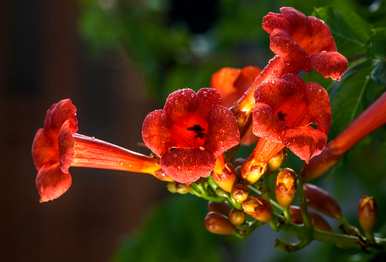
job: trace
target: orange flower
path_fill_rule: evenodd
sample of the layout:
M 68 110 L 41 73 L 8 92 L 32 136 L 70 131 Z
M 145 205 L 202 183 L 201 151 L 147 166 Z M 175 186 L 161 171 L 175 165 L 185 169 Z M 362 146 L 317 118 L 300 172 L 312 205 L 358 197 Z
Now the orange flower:
M 263 82 L 255 92 L 255 98 L 256 104 L 253 113 L 253 133 L 258 137 L 263 138 L 272 142 L 282 144 L 287 147 L 295 154 L 307 162 L 314 156 L 320 154 L 327 142 L 327 135 L 331 122 L 331 111 L 328 94 L 323 87 L 315 83 L 305 83 L 297 76 L 292 74 L 288 74 L 280 78 L 276 78 Z
M 154 111 L 148 114 L 143 123 L 142 132 L 142 136 L 145 144 L 149 148 L 157 155 L 161 158 L 161 166 L 163 171 L 177 182 L 188 184 L 196 181 L 201 177 L 208 177 L 215 166 L 215 159 L 229 149 L 239 144 L 240 138 L 238 127 L 235 118 L 230 110 L 221 105 L 221 99 L 216 90 L 209 88 L 203 88 L 196 93 L 190 89 L 181 89 L 170 94 L 167 99 L 163 109 Z
M 329 77 L 335 80 L 340 79 L 341 75 L 346 71 L 348 64 L 347 59 L 337 51 L 335 41 L 327 25 L 321 20 L 312 16 L 307 16 L 295 9 L 290 7 L 281 7 L 279 13 L 269 13 L 264 17 L 262 26 L 265 31 L 270 34 L 270 47 L 273 52 L 281 57 L 287 62 L 300 69 L 307 71 L 314 69 L 325 77 Z
M 160 178 L 163 178 L 159 171 L 160 167 L 156 159 L 145 156 L 114 145 L 97 139 L 76 133 L 78 129 L 76 114 L 76 108 L 69 99 L 64 99 L 52 105 L 47 112 L 43 128 L 38 129 L 35 135 L 32 147 L 32 156 L 37 172 L 36 181 L 36 185 L 40 198 L 41 202 L 49 201 L 57 198 L 67 191 L 71 185 L 72 179 L 68 169 L 72 166 L 109 169 L 152 174 Z

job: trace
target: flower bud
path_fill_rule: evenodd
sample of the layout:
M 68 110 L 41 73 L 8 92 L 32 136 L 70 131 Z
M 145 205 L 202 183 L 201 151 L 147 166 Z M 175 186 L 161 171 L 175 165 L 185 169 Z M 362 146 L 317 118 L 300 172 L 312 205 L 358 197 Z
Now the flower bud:
M 358 213 L 359 218 L 359 222 L 362 228 L 365 232 L 367 232 L 371 233 L 376 223 L 377 209 L 377 205 L 374 198 L 370 196 L 362 196 L 359 202 Z
M 240 184 L 236 185 L 235 185 L 231 193 L 232 198 L 237 202 L 240 203 L 244 202 L 248 197 L 249 194 L 247 189 L 244 185 Z
M 188 185 L 179 183 L 175 183 L 176 188 L 176 192 L 180 194 L 186 194 L 190 192 L 190 186 Z
M 232 189 L 236 179 L 236 174 L 225 164 L 223 156 L 220 156 L 216 161 L 215 167 L 212 176 L 213 179 L 219 187 L 225 191 L 230 193 Z
M 303 187 L 305 197 L 309 206 L 326 215 L 336 219 L 340 219 L 342 216 L 342 212 L 340 207 L 337 201 L 326 191 L 314 185 L 310 184 L 304 184 Z
M 316 228 L 320 230 L 328 231 L 332 231 L 331 227 L 328 223 L 323 217 L 316 213 L 311 211 L 308 211 L 309 217 L 310 215 L 312 225 Z M 303 220 L 300 207 L 296 206 L 290 206 L 290 214 L 292 222 L 292 223 L 297 224 L 302 224 Z
M 241 172 L 241 174 L 242 178 L 249 182 L 251 184 L 255 184 L 267 170 L 268 164 L 265 162 L 258 162 L 253 159 L 249 159 L 251 160 L 246 161 L 242 167 Z
M 279 169 L 283 162 L 284 162 L 285 156 L 284 151 L 282 151 L 280 152 L 272 158 L 270 159 L 268 163 L 270 170 L 274 171 L 275 170 Z
M 207 230 L 212 233 L 216 234 L 225 235 L 231 235 L 235 232 L 235 228 L 233 225 L 225 216 L 215 212 L 209 212 L 206 216 L 204 222 L 204 224 Z
M 295 173 L 292 169 L 286 168 L 285 168 L 278 173 L 276 180 L 275 194 L 278 202 L 281 206 L 285 208 L 289 206 L 292 202 L 295 196 L 296 190 L 296 177 Z
M 229 217 L 228 215 L 230 221 L 233 225 L 238 226 L 244 223 L 245 219 L 245 214 L 243 212 L 236 209 L 232 209 L 229 213 Z
M 272 217 L 272 208 L 269 202 L 262 198 L 263 197 L 259 197 L 249 196 L 247 200 L 242 203 L 242 207 L 245 213 L 246 213 L 254 218 L 259 221 L 265 223 L 270 221 Z
M 172 182 L 168 183 L 167 184 L 167 188 L 170 193 L 176 193 L 177 191 L 176 183 Z
M 219 213 L 225 215 L 227 215 L 229 213 L 230 209 L 228 205 L 224 203 L 212 202 L 208 202 L 208 211 Z

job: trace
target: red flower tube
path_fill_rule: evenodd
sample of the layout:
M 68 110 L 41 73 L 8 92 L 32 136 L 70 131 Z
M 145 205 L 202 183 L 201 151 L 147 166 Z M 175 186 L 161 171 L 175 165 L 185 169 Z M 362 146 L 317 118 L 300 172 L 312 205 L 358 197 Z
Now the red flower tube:
M 69 99 L 64 99 L 52 105 L 48 111 L 45 118 L 44 127 L 39 129 L 35 135 L 32 147 L 32 157 L 37 171 L 36 182 L 36 186 L 42 202 L 50 201 L 59 197 L 68 190 L 72 183 L 72 179 L 68 169 L 72 166 L 119 170 L 141 173 L 146 173 L 158 176 L 160 167 L 158 163 L 157 159 L 145 156 L 103 141 L 76 133 L 78 129 L 76 114 L 76 108 Z
M 238 127 L 235 118 L 230 110 L 221 105 L 221 99 L 216 90 L 209 88 L 203 88 L 196 93 L 190 89 L 183 89 L 175 91 L 169 95 L 163 108 L 149 113 L 143 122 L 142 135 L 144 142 L 155 154 L 161 158 L 161 166 L 163 171 L 177 182 L 188 184 L 196 181 L 201 177 L 208 177 L 214 168 L 216 158 L 229 149 L 239 144 L 240 138 Z

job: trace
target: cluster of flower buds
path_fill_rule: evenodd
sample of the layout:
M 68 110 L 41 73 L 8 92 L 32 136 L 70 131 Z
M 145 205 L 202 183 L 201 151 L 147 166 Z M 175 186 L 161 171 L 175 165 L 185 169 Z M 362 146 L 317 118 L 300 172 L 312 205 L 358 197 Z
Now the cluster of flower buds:
M 347 69 L 347 59 L 337 51 L 334 39 L 327 25 L 322 21 L 312 16 L 306 16 L 293 8 L 283 6 L 278 13 L 268 13 L 263 20 L 262 27 L 269 35 L 271 49 L 275 55 L 262 70 L 252 65 L 240 69 L 227 67 L 213 74 L 210 88 L 201 88 L 196 92 L 188 88 L 177 90 L 168 96 L 163 107 L 148 114 L 144 120 L 142 128 L 142 136 L 144 143 L 153 154 L 148 156 L 78 133 L 77 109 L 69 99 L 62 100 L 52 106 L 47 112 L 43 128 L 37 130 L 32 147 L 32 155 L 37 172 L 36 185 L 41 202 L 56 199 L 69 189 L 71 182 L 70 167 L 99 168 L 149 174 L 167 183 L 169 192 L 183 194 L 190 193 L 206 199 L 224 203 L 209 203 L 209 211 L 205 219 L 205 226 L 210 232 L 225 235 L 239 234 L 257 223 L 270 223 L 276 227 L 282 223 L 312 225 L 321 231 L 331 231 L 331 227 L 320 214 L 331 217 L 339 221 L 344 221 L 339 204 L 325 191 L 311 184 L 303 184 L 293 169 L 283 167 L 287 149 L 306 163 L 320 154 L 327 144 L 327 137 L 331 124 L 331 111 L 328 93 L 321 85 L 301 79 L 301 73 L 313 70 L 325 77 L 338 80 Z M 376 206 L 372 197 L 362 197 L 359 207 L 359 220 L 364 232 L 371 232 L 375 223 Z M 235 159 L 238 145 L 255 144 L 253 151 L 246 159 Z M 270 188 L 268 172 L 275 177 L 273 193 Z M 299 207 L 293 205 L 298 192 L 303 201 Z M 308 212 L 307 206 L 315 210 Z M 271 198 L 271 193 L 275 195 L 275 199 Z

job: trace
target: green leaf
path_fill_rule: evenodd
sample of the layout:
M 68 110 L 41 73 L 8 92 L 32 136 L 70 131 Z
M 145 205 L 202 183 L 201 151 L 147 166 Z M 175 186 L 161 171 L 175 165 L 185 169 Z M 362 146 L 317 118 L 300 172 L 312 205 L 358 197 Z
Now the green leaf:
M 382 27 L 380 28 L 375 28 L 371 30 L 371 34 L 370 39 L 368 46 L 368 51 L 369 55 L 377 57 L 378 56 L 384 58 L 386 55 L 386 27 Z
M 124 242 L 122 246 L 118 251 L 113 260 L 116 262 L 133 261 L 138 262 L 157 262 L 161 261 L 176 262 L 194 262 L 198 261 L 207 262 L 213 262 L 220 261 L 220 256 L 218 244 L 215 236 L 207 232 L 203 226 L 203 221 L 206 210 L 205 204 L 197 199 L 189 196 L 178 196 L 178 199 L 174 198 L 164 202 L 156 209 L 142 227 L 142 230 Z

